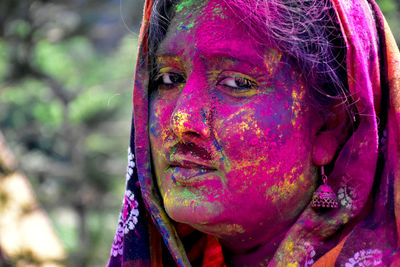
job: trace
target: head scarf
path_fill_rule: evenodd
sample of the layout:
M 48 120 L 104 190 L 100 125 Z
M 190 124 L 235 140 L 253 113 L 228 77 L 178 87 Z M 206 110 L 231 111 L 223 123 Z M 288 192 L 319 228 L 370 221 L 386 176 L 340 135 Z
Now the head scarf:
M 338 193 L 339 209 L 323 213 L 315 212 L 310 204 L 288 231 L 271 261 L 269 266 L 400 266 L 400 167 L 400 54 L 390 30 L 380 10 L 373 0 L 331 0 L 337 16 L 347 49 L 346 60 L 349 91 L 357 110 L 359 124 L 336 158 L 334 171 L 330 174 L 333 190 Z M 112 247 L 108 266 L 225 266 L 221 245 L 212 237 L 195 231 L 191 227 L 173 222 L 169 219 L 165 211 L 156 185 L 153 181 L 151 171 L 148 129 L 148 85 L 149 81 L 148 66 L 148 44 L 149 22 L 153 0 L 146 0 L 142 25 L 133 96 L 134 108 L 127 171 L 126 190 L 117 231 Z

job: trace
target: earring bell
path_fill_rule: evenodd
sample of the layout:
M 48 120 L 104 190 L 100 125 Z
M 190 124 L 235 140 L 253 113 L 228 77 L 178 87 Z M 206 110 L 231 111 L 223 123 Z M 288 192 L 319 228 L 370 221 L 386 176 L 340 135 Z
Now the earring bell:
M 312 207 L 315 208 L 337 208 L 339 205 L 337 199 L 337 197 L 332 188 L 327 184 L 328 178 L 325 173 L 323 168 L 325 167 L 321 166 L 321 174 L 323 182 L 323 184 L 317 188 L 317 189 L 314 193 L 312 199 Z

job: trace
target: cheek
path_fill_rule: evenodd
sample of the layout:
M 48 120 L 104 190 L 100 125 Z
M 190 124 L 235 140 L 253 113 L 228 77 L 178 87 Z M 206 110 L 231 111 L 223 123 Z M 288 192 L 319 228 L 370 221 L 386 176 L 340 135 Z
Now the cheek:
M 254 166 L 254 163 L 269 160 L 269 156 L 287 139 L 288 135 L 286 132 L 290 132 L 290 119 L 291 117 L 290 100 L 286 105 L 280 101 L 275 100 L 271 100 L 274 96 L 264 97 L 240 107 L 233 107 L 225 106 L 221 107 L 217 114 L 214 126 L 215 130 L 216 139 L 223 149 L 223 152 L 230 161 L 235 164 L 235 168 L 244 168 L 247 166 Z
M 164 161 L 166 156 L 163 152 L 162 147 L 164 143 L 168 142 L 168 140 L 171 136 L 169 129 L 170 115 L 172 112 L 173 106 L 166 101 L 163 101 L 154 97 L 150 99 L 149 131 L 149 134 L 153 161 L 155 168 L 156 177 L 161 177 L 163 172 L 166 167 Z M 160 189 L 162 187 L 159 182 Z
M 162 145 L 157 142 L 162 142 L 168 139 L 169 131 L 168 130 L 170 125 L 170 121 L 171 115 L 173 111 L 173 104 L 169 101 L 164 100 L 156 96 L 151 98 L 150 103 L 149 129 L 152 146 L 155 145 Z M 158 144 L 153 144 L 153 142 L 157 143 Z
M 303 179 L 310 168 L 309 147 L 310 138 L 306 131 L 307 119 L 304 113 L 299 110 L 299 106 L 295 98 L 283 96 L 280 100 L 273 96 L 249 103 L 239 108 L 225 107 L 218 112 L 218 118 L 215 122 L 215 133 L 217 141 L 221 146 L 224 157 L 223 168 L 229 185 L 242 192 L 256 193 L 272 200 L 291 198 L 300 188 L 296 185 L 303 183 Z

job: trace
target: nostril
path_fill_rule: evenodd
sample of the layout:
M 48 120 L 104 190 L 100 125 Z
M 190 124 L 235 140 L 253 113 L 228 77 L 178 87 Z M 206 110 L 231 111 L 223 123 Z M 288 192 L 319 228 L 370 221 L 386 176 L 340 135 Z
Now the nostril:
M 185 135 L 185 136 L 189 138 L 196 138 L 200 137 L 200 134 L 199 134 L 195 132 L 187 132 L 183 134 Z

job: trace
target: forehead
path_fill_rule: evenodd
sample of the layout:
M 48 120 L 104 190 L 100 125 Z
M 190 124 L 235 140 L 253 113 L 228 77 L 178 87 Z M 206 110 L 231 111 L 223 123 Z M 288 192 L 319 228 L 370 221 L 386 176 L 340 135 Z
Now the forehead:
M 175 6 L 175 14 L 170 24 L 165 38 L 160 45 L 157 54 L 160 55 L 178 55 L 190 57 L 201 55 L 213 54 L 221 52 L 229 54 L 248 54 L 249 56 L 258 57 L 265 51 L 265 44 L 262 45 L 253 39 L 248 29 L 237 15 L 235 15 L 224 0 L 211 0 L 207 1 L 195 0 L 184 0 Z

